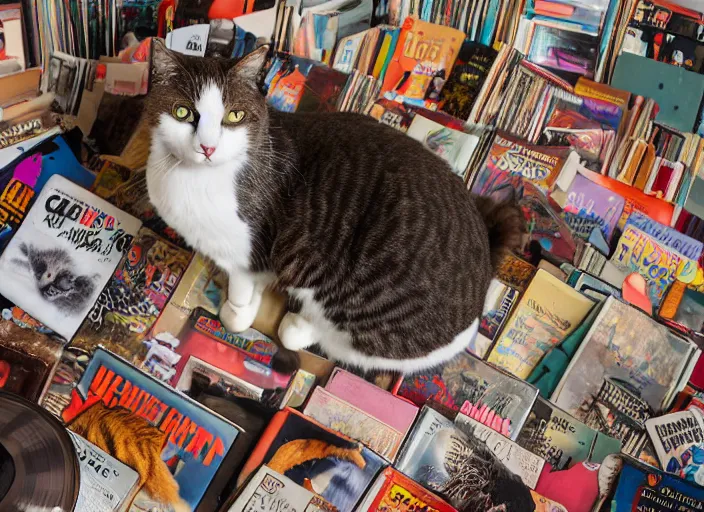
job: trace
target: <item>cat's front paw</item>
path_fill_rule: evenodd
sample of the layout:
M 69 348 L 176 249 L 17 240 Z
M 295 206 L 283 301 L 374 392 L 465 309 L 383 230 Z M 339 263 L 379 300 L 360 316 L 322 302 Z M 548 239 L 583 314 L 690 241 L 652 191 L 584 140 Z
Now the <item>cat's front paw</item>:
M 224 326 L 228 331 L 235 332 L 243 332 L 251 327 L 258 311 L 259 303 L 255 301 L 249 305 L 241 306 L 237 306 L 226 300 L 220 309 L 219 316 Z
M 287 312 L 283 318 L 279 326 L 278 332 L 280 340 L 285 348 L 292 351 L 297 351 L 309 347 L 315 343 L 314 326 L 300 315 L 292 312 Z

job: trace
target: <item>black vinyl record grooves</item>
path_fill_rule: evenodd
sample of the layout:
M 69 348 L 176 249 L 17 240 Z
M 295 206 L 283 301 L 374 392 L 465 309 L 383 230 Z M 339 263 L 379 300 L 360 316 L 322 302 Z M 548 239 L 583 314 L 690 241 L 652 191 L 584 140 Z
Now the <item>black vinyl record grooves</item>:
M 57 512 L 72 512 L 77 499 L 79 486 L 79 467 L 73 444 L 69 435 L 59 421 L 37 405 L 15 395 L 0 391 L 0 511 L 7 512 L 39 510 Z

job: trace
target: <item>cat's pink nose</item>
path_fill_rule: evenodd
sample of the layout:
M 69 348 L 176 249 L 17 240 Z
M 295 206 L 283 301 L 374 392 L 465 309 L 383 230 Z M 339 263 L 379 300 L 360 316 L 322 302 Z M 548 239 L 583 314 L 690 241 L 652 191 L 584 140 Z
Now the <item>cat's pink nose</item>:
M 202 148 L 206 158 L 210 158 L 210 157 L 214 152 L 216 149 L 215 147 L 211 147 L 201 144 L 201 148 Z

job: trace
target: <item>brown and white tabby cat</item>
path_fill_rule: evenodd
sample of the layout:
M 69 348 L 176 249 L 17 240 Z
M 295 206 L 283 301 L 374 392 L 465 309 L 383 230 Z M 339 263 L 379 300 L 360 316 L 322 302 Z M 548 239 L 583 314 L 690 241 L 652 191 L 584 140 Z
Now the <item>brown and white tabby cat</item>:
M 225 327 L 238 332 L 250 327 L 259 307 L 263 290 L 267 285 L 289 293 L 290 307 L 277 332 L 286 351 L 279 351 L 279 368 L 293 362 L 292 352 L 316 344 L 332 359 L 365 369 L 413 372 L 444 362 L 466 348 L 475 335 L 491 276 L 503 252 L 519 246 L 524 222 L 519 209 L 472 196 L 447 164 L 413 139 L 370 118 L 351 114 L 283 114 L 268 108 L 255 83 L 268 51 L 263 47 L 234 64 L 230 61 L 188 57 L 167 50 L 161 41 L 154 41 L 152 86 L 145 109 L 154 129 L 146 176 L 150 197 L 159 214 L 194 248 L 208 256 L 229 274 L 228 300 L 220 311 Z

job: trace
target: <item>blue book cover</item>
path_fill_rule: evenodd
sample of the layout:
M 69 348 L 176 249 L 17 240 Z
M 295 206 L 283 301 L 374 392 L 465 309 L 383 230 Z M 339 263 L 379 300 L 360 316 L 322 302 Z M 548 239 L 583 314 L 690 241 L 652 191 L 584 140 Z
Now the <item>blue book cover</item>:
M 195 510 L 208 494 L 207 499 L 216 503 L 218 494 L 223 490 L 210 485 L 216 477 L 221 481 L 223 475 L 229 478 L 234 468 L 225 463 L 231 449 L 240 433 L 238 427 L 191 399 L 146 374 L 100 346 L 94 354 L 79 383 L 72 393 L 70 405 L 62 412 L 62 418 L 67 424 L 86 409 L 99 401 L 109 408 L 121 407 L 144 419 L 164 433 L 164 445 L 161 456 L 179 487 L 179 496 Z M 154 510 L 149 496 L 143 492 L 138 494 L 132 506 L 140 510 Z
M 675 476 L 625 457 L 622 469 L 611 506 L 611 512 L 625 512 L 638 511 L 659 512 L 704 510 L 704 488 L 689 483 Z
M 39 194 L 50 177 L 56 174 L 61 175 L 84 188 L 89 189 L 95 180 L 95 175 L 80 164 L 63 137 L 58 136 L 41 143 L 28 152 L 0 170 L 0 255 L 17 230 L 34 202 L 35 197 Z

